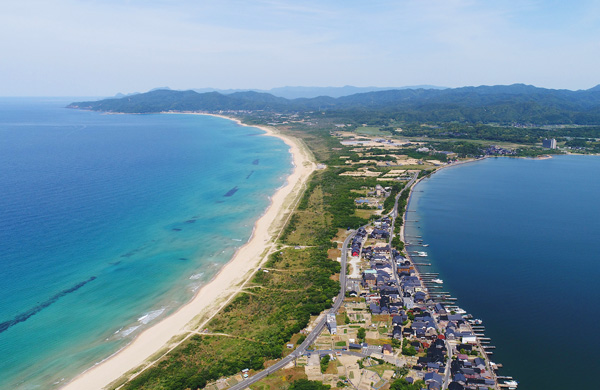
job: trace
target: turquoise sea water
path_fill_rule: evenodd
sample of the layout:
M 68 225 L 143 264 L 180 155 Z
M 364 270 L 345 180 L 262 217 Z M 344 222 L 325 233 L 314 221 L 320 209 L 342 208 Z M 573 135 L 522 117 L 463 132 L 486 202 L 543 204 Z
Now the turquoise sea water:
M 0 99 L 0 357 L 0 389 L 51 389 L 127 344 L 139 332 L 189 300 L 200 286 L 212 277 L 250 237 L 254 223 L 268 206 L 269 198 L 285 181 L 292 168 L 288 147 L 279 139 L 262 136 L 259 129 L 239 126 L 233 122 L 219 118 L 191 115 L 106 115 L 62 108 L 73 99 Z
M 408 251 L 428 251 L 427 261 L 432 263 L 426 272 L 439 272 L 444 282 L 444 290 L 458 298 L 458 304 L 477 318 L 482 318 L 488 336 L 496 347 L 492 360 L 504 364 L 503 374 L 512 376 L 520 382 L 519 389 L 532 390 L 592 389 L 598 386 L 588 374 L 596 371 L 600 341 L 595 335 L 600 317 L 597 307 L 600 299 L 600 257 L 598 246 L 600 231 L 600 156 L 560 156 L 549 160 L 492 159 L 443 170 L 417 185 L 409 205 L 407 217 L 407 241 L 417 244 L 419 235 L 428 247 L 409 246 Z

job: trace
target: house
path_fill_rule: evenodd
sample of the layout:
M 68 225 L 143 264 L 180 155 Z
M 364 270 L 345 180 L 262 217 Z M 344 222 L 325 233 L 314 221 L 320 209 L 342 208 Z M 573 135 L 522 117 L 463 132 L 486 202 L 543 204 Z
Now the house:
M 430 382 L 428 385 L 427 390 L 441 390 L 441 384 L 440 384 L 436 382 Z
M 458 314 L 450 314 L 448 315 L 447 316 L 447 320 L 453 322 L 460 323 L 464 323 L 464 320 L 462 316 Z
M 478 377 L 478 376 L 472 368 L 462 368 L 461 371 L 465 378 L 470 379 L 474 379 Z
M 414 308 L 415 307 L 415 303 L 412 297 L 404 297 L 403 300 L 403 306 L 407 309 L 409 310 Z
M 382 310 L 380 306 L 379 306 L 375 303 L 371 303 L 369 306 L 369 310 L 370 310 L 372 314 L 381 314 Z
M 456 382 L 460 382 L 466 385 L 467 379 L 462 373 L 456 373 L 458 374 L 454 375 L 454 381 Z
M 392 319 L 392 325 L 395 326 L 399 326 L 403 324 L 408 318 L 405 314 L 400 314 L 402 315 L 395 315 Z
M 446 310 L 443 304 L 441 303 L 436 303 L 435 308 L 436 313 L 440 315 L 444 315 L 447 314 Z
M 366 271 L 363 275 L 363 279 L 366 285 L 370 287 L 375 287 L 377 282 L 377 278 L 376 274 L 370 273 L 366 273 Z
M 463 350 L 467 352 L 471 352 L 473 348 L 473 346 L 469 344 L 460 344 L 457 348 L 458 352 L 459 351 Z
M 450 383 L 448 387 L 448 390 L 463 390 L 465 389 L 464 386 L 457 382 L 454 381 Z
M 373 253 L 377 254 L 388 253 L 390 252 L 390 246 L 388 245 L 384 245 L 386 246 L 378 246 L 373 248 Z
M 426 337 L 433 338 L 437 338 L 437 330 L 433 327 L 427 327 L 425 333 Z
M 334 335 L 337 334 L 337 329 L 336 318 L 335 314 L 329 313 L 328 315 L 327 313 L 326 324 L 328 329 L 330 333 L 330 334 Z
M 440 385 L 443 383 L 443 379 L 442 376 L 435 372 L 429 372 L 425 374 L 424 379 L 425 383 L 429 385 L 429 383 L 434 382 Z
M 370 236 L 371 238 L 378 239 L 388 239 L 389 237 L 389 233 L 387 230 L 379 229 L 375 229 L 371 232 Z
M 415 293 L 414 297 L 414 301 L 417 303 L 424 303 L 426 299 L 426 295 L 424 292 L 420 291 L 419 291 Z
M 384 344 L 382 347 L 383 354 L 386 355 L 393 355 L 393 349 L 391 345 L 389 344 Z
M 427 371 L 430 372 L 439 372 L 440 366 L 440 364 L 436 363 L 429 362 L 428 364 L 427 362 Z

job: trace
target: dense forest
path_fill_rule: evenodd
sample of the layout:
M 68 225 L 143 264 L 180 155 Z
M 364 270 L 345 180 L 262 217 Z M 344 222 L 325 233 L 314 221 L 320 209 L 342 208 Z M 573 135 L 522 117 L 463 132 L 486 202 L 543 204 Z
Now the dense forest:
M 392 120 L 404 123 L 459 123 L 512 125 L 532 124 L 539 125 L 562 124 L 594 126 L 600 125 L 600 86 L 580 91 L 544 89 L 521 84 L 506 86 L 486 86 L 449 89 L 410 89 L 367 92 L 337 98 L 327 97 L 289 99 L 252 91 L 223 94 L 217 92 L 199 93 L 191 91 L 158 90 L 119 98 L 73 103 L 67 107 L 109 112 L 146 113 L 169 111 L 219 111 L 224 110 L 247 111 L 268 111 L 286 113 L 318 113 L 325 117 L 345 118 L 354 122 L 385 126 Z

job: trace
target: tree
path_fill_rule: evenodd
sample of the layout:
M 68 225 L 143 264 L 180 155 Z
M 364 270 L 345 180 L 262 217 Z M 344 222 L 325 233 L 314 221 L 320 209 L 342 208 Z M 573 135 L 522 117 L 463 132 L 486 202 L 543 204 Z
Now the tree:
M 403 377 L 407 375 L 409 372 L 409 368 L 405 366 L 404 366 L 400 368 L 399 368 L 397 372 L 399 376 Z
M 408 356 L 415 356 L 417 353 L 416 349 L 411 345 L 410 346 L 406 346 L 402 348 L 402 354 Z
M 390 390 L 420 390 L 424 384 L 423 381 L 416 381 L 415 383 L 411 384 L 407 382 L 404 378 L 400 378 L 393 381 L 390 387 Z
M 362 327 L 358 329 L 357 333 L 357 337 L 361 342 L 364 341 L 364 340 L 366 336 L 366 330 Z
M 330 360 L 330 356 L 328 355 L 326 355 L 321 358 L 320 365 L 321 372 L 323 373 L 327 370 Z
M 330 385 L 325 385 L 321 382 L 317 381 L 310 381 L 306 379 L 300 379 L 293 382 L 287 390 L 326 390 L 330 389 Z

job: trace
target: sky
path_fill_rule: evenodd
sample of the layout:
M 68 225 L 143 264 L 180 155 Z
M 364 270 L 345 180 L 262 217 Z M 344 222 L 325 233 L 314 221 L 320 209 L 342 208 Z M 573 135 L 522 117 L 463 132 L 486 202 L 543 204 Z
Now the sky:
M 206 88 L 267 89 L 284 86 L 363 86 L 396 87 L 425 84 L 449 87 L 522 83 L 548 88 L 567 89 L 588 89 L 600 83 L 600 2 L 593 0 L 397 0 L 391 1 L 309 0 L 4 0 L 0 14 L 0 96 L 111 96 L 117 93 L 144 92 L 157 87 L 180 89 Z

